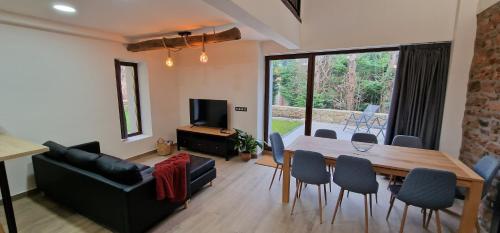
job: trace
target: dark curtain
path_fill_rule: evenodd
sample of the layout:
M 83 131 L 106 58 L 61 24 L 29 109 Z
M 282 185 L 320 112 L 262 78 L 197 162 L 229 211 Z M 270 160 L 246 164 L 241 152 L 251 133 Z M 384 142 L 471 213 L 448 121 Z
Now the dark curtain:
M 439 144 L 447 81 L 451 43 L 437 43 L 435 44 L 411 45 L 401 46 L 399 55 L 398 68 L 395 81 L 387 127 L 387 132 L 385 140 L 385 144 L 391 144 L 393 138 L 397 135 L 408 135 L 421 137 L 425 149 L 439 149 Z

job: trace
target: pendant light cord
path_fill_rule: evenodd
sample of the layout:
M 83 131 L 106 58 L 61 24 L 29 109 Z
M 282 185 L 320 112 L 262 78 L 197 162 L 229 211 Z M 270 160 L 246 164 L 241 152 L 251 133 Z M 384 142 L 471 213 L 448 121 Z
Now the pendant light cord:
M 205 52 L 205 33 L 203 33 L 202 36 L 202 52 Z

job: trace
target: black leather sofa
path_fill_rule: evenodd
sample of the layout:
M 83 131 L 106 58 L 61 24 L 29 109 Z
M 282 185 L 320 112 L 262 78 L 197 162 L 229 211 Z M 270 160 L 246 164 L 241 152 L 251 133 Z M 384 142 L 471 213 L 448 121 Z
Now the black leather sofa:
M 49 152 L 32 157 L 37 188 L 50 198 L 70 208 L 100 224 L 116 232 L 131 233 L 145 232 L 185 203 L 172 203 L 167 200 L 156 201 L 156 188 L 155 179 L 152 175 L 153 168 L 143 165 L 131 163 L 112 156 L 101 153 L 99 142 L 92 142 L 67 148 L 53 142 L 48 142 L 44 144 L 50 148 Z M 217 177 L 214 160 L 191 155 L 191 162 L 188 166 L 188 199 L 197 191 Z

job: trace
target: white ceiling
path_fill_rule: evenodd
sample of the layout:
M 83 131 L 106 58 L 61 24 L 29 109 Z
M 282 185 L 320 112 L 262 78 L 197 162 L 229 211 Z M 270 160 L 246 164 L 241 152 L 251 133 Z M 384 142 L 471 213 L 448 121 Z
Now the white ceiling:
M 263 36 L 250 28 L 238 24 L 232 19 L 223 13 L 200 0 L 0 0 L 0 9 L 14 13 L 30 16 L 75 26 L 85 27 L 101 31 L 119 34 L 127 38 L 135 39 L 161 35 L 184 30 L 194 30 L 206 27 L 216 27 L 231 24 L 236 24 L 242 31 L 243 38 L 259 40 L 265 39 Z M 63 13 L 55 11 L 51 6 L 55 3 L 68 4 L 76 8 L 77 12 L 74 14 Z

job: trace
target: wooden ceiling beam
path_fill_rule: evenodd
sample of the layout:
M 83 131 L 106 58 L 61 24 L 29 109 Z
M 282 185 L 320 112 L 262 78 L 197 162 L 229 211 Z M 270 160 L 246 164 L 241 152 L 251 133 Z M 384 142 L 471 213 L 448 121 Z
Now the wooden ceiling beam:
M 127 50 L 132 52 L 136 52 L 152 50 L 161 49 L 165 49 L 165 46 L 173 49 L 180 48 L 184 48 L 188 47 L 185 42 L 183 37 L 178 37 L 174 38 L 163 38 L 149 40 L 133 43 L 127 45 Z M 241 39 L 241 31 L 235 27 L 228 30 L 213 34 L 205 34 L 205 43 L 216 43 Z M 197 35 L 195 36 L 189 36 L 187 39 L 189 46 L 202 46 L 202 35 Z

